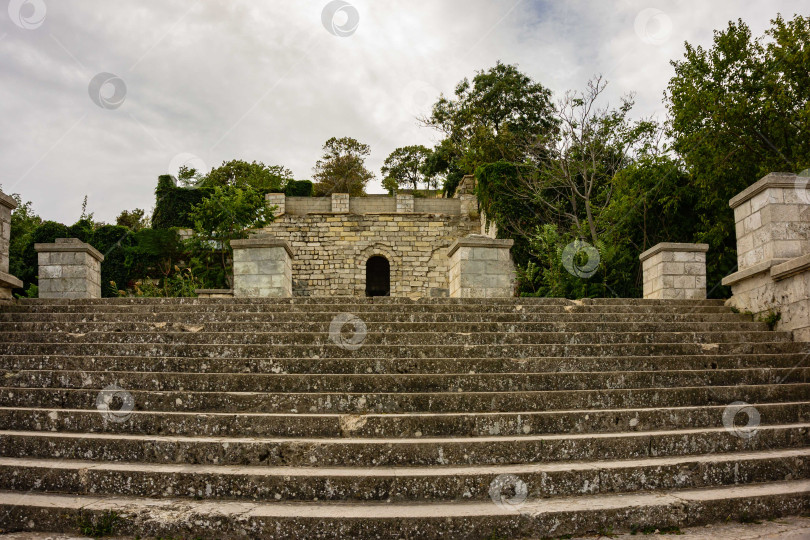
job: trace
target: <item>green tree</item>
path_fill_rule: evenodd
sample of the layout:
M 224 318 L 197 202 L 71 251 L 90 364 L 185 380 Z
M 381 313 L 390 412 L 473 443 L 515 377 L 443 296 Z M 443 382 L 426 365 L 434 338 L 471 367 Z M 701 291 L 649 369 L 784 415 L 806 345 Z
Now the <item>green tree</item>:
M 431 169 L 455 174 L 449 175 L 444 186 L 448 194 L 452 194 L 460 178 L 458 173 L 471 174 L 481 165 L 502 161 L 519 163 L 525 160 L 527 148 L 540 137 L 555 130 L 550 90 L 518 70 L 517 66 L 497 62 L 495 66 L 486 71 L 478 71 L 471 81 L 465 78 L 455 87 L 455 98 L 448 98 L 442 95 L 434 105 L 430 117 L 421 119 L 424 124 L 440 131 L 448 142 L 442 148 L 442 159 L 431 163 Z M 436 165 L 445 165 L 443 170 Z
M 264 194 L 250 187 L 243 188 L 232 186 L 215 186 L 211 194 L 193 207 L 191 214 L 194 224 L 195 237 L 192 248 L 198 252 L 198 258 L 210 271 L 210 267 L 205 261 L 205 253 L 210 257 L 219 256 L 221 273 L 220 280 L 229 280 L 229 257 L 232 253 L 230 240 L 247 237 L 249 229 L 264 227 L 272 221 L 275 208 L 266 206 Z
M 769 172 L 776 171 L 798 172 L 810 166 L 810 49 L 810 17 L 798 16 L 787 22 L 779 15 L 762 37 L 754 38 L 748 26 L 743 21 L 731 22 L 725 30 L 715 32 L 712 46 L 707 49 L 687 43 L 684 59 L 672 62 L 675 74 L 669 83 L 665 98 L 670 117 L 669 130 L 674 149 L 684 160 L 692 186 L 699 194 L 696 201 L 700 225 L 696 239 L 711 244 L 707 260 L 707 278 L 710 287 L 736 268 L 736 247 L 733 214 L 728 205 L 728 200 Z
M 243 160 L 231 160 L 222 164 L 221 166 L 213 169 L 199 180 L 198 185 L 204 187 L 230 186 L 240 188 L 251 188 L 263 193 L 274 192 L 282 192 L 286 184 L 293 179 L 293 173 L 288 169 L 279 165 L 266 165 L 261 162 L 254 161 L 250 163 Z
M 365 159 L 370 153 L 370 147 L 350 137 L 335 138 L 331 137 L 323 146 L 324 153 L 321 159 L 317 161 L 314 168 L 315 190 L 317 195 L 325 195 L 331 193 L 348 193 L 353 196 L 363 195 L 368 182 L 374 178 L 374 174 L 365 167 Z
M 417 191 L 421 183 L 427 190 L 434 187 L 433 179 L 435 178 L 426 167 L 426 162 L 431 153 L 429 149 L 421 145 L 413 145 L 395 149 L 385 160 L 381 170 L 384 179 L 383 186 L 388 188 L 395 185 L 399 188 L 407 188 Z
M 122 211 L 116 219 L 116 225 L 126 227 L 132 231 L 137 231 L 148 226 L 148 220 L 145 216 L 145 210 L 138 208 L 131 211 L 126 210 Z

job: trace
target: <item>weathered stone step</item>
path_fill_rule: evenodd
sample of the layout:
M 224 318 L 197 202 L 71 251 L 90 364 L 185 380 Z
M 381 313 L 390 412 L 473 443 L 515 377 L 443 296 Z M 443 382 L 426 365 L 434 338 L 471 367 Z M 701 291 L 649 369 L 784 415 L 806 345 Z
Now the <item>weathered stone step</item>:
M 224 373 L 262 373 L 385 374 L 526 373 L 584 371 L 641 371 L 666 369 L 670 370 L 767 368 L 790 368 L 802 365 L 808 358 L 807 353 L 784 354 L 691 355 L 677 356 L 556 357 L 538 358 L 336 358 L 209 358 L 163 357 L 158 360 L 148 356 L 79 356 L 57 355 L 50 356 L 14 355 L 0 356 L 0 370 L 40 370 L 45 369 L 68 370 Z
M 0 355 L 52 355 L 61 354 L 91 356 L 132 356 L 218 358 L 250 358 L 254 357 L 277 358 L 370 358 L 385 357 L 418 358 L 436 358 L 507 357 L 514 358 L 567 356 L 571 357 L 592 356 L 709 355 L 724 354 L 797 353 L 806 352 L 807 344 L 786 341 L 755 343 L 748 342 L 707 344 L 703 343 L 652 343 L 630 344 L 626 343 L 586 344 L 579 343 L 565 344 L 455 345 L 388 345 L 364 344 L 360 347 L 342 347 L 332 343 L 321 345 L 277 345 L 156 343 L 38 343 L 12 342 L 0 343 Z
M 162 412 L 120 409 L 121 405 L 111 404 L 109 410 L 66 410 L 43 408 L 0 408 L 0 430 L 114 433 L 130 433 L 150 435 L 257 437 L 348 437 L 379 438 L 515 436 L 534 434 L 612 433 L 678 429 L 687 426 L 694 428 L 722 427 L 738 413 L 739 406 L 727 406 L 626 409 L 589 409 L 575 411 L 492 413 L 421 413 L 352 415 L 348 414 L 212 413 Z M 810 422 L 810 402 L 793 403 L 754 403 L 760 425 Z
M 192 501 L 177 499 L 31 494 L 21 497 L 15 492 L 0 493 L 0 527 L 23 523 L 23 529 L 71 532 L 79 517 L 98 521 L 105 513 L 117 513 L 116 534 L 137 534 L 143 536 L 201 537 L 300 538 L 409 538 L 449 538 L 458 539 L 546 537 L 610 530 L 623 531 L 635 528 L 687 527 L 728 520 L 740 521 L 802 514 L 810 503 L 810 480 L 791 481 L 626 495 L 598 495 L 529 500 L 517 506 L 508 503 L 497 505 L 490 501 L 457 501 L 445 504 L 406 502 L 396 504 L 380 503 L 310 503 Z
M 569 372 L 470 374 L 322 374 L 208 373 L 82 371 L 40 370 L 3 372 L 3 384 L 10 387 L 89 388 L 100 389 L 115 383 L 124 389 L 144 390 L 184 390 L 202 392 L 435 392 L 578 390 L 612 388 L 666 388 L 690 386 L 714 386 L 795 383 L 810 382 L 810 367 L 721 370 L 699 370 L 619 372 Z
M 757 343 L 792 342 L 791 332 L 752 331 L 738 332 L 689 331 L 685 332 L 632 332 L 628 331 L 606 332 L 448 332 L 444 333 L 428 332 L 378 332 L 373 326 L 365 331 L 353 329 L 345 334 L 324 332 L 209 332 L 204 326 L 189 326 L 187 331 L 109 332 L 68 333 L 52 332 L 9 332 L 0 334 L 8 343 L 42 344 L 47 343 L 98 344 L 164 344 L 199 345 L 266 345 L 337 346 L 338 340 L 354 348 L 378 345 L 429 345 L 437 343 L 465 346 L 474 345 L 496 345 L 500 346 L 548 344 L 630 344 L 647 343 L 654 344 L 677 343 Z
M 400 297 L 316 296 L 300 297 L 288 298 L 264 298 L 260 297 L 216 298 L 177 297 L 171 298 L 149 297 L 125 297 L 94 299 L 36 299 L 22 298 L 15 302 L 20 305 L 111 305 L 115 306 L 130 305 L 222 305 L 239 304 L 280 305 L 337 304 L 368 305 L 429 305 L 433 304 L 456 305 L 497 305 L 524 304 L 547 305 L 638 305 L 717 306 L 723 306 L 726 302 L 721 299 L 652 299 L 630 298 L 586 298 L 578 300 L 548 297 L 471 298 L 425 297 L 416 298 Z
M 127 390 L 132 395 L 135 410 L 191 412 L 342 413 L 473 412 L 499 411 L 506 412 L 543 411 L 578 409 L 665 407 L 718 405 L 724 407 L 733 402 L 762 403 L 810 401 L 810 384 L 784 384 L 762 385 L 667 388 L 606 389 L 570 391 L 565 390 L 526 392 L 425 392 L 401 393 L 276 393 L 258 392 L 252 393 Z M 71 409 L 95 409 L 100 391 L 95 389 L 31 388 L 0 387 L 0 407 L 36 407 Z
M 557 304 L 511 303 L 507 304 L 489 303 L 459 304 L 414 304 L 410 305 L 337 303 L 326 304 L 222 303 L 213 303 L 160 305 L 152 303 L 136 304 L 67 304 L 56 306 L 45 304 L 29 304 L 23 303 L 5 304 L 0 307 L 4 312 L 16 313 L 152 313 L 156 311 L 177 312 L 201 312 L 294 313 L 327 312 L 338 313 L 389 312 L 402 311 L 410 313 L 431 313 L 435 312 L 468 313 L 509 313 L 522 312 L 545 313 L 605 313 L 626 314 L 649 313 L 730 313 L 730 308 L 717 304 L 683 306 L 666 303 L 660 304 L 573 304 L 567 305 Z
M 537 322 L 434 322 L 366 322 L 367 331 L 381 333 L 439 333 L 447 335 L 457 333 L 531 333 L 568 332 L 572 333 L 665 332 L 698 332 L 702 333 L 761 332 L 769 330 L 764 322 L 649 322 L 644 321 L 622 322 L 563 322 L 559 321 Z M 153 333 L 187 332 L 194 330 L 215 333 L 302 333 L 324 334 L 330 332 L 330 321 L 317 322 L 202 322 L 202 329 L 186 323 L 142 322 L 52 322 L 0 322 L 0 335 L 6 334 L 11 340 L 23 333 Z
M 165 537 L 240 537 L 273 539 L 306 538 L 332 539 L 357 538 L 449 538 L 458 539 L 546 537 L 610 530 L 623 531 L 635 528 L 685 527 L 730 520 L 739 521 L 803 514 L 810 504 L 810 480 L 745 485 L 633 494 L 608 494 L 547 499 L 529 499 L 519 505 L 504 503 L 497 505 L 490 501 L 458 501 L 442 504 L 431 502 L 374 503 L 308 502 L 230 502 L 202 500 L 39 494 L 0 493 L 0 527 L 73 533 L 78 519 L 97 521 L 113 512 L 118 516 L 114 530 L 116 534 Z M 517 501 L 505 494 L 503 499 Z
M 159 436 L 112 433 L 80 433 L 0 430 L 0 456 L 11 457 L 79 459 L 93 461 L 119 461 L 155 463 L 324 467 L 361 467 L 519 464 L 585 460 L 609 460 L 798 448 L 810 446 L 810 423 L 783 425 L 759 425 L 752 437 L 750 432 L 716 428 L 689 429 L 647 432 L 436 438 L 263 438 Z
M 689 312 L 620 314 L 614 313 L 536 313 L 521 311 L 506 313 L 482 313 L 478 312 L 460 313 L 446 312 L 412 313 L 403 310 L 395 312 L 356 312 L 351 313 L 367 323 L 418 322 L 431 323 L 437 322 L 462 323 L 546 322 L 574 323 L 579 322 L 684 322 L 688 323 L 703 322 L 751 322 L 751 316 L 731 312 L 705 313 L 693 313 Z M 330 323 L 338 314 L 333 311 L 300 313 L 272 312 L 255 313 L 237 312 L 174 312 L 155 309 L 152 313 L 123 313 L 111 312 L 77 313 L 41 312 L 33 313 L 4 313 L 0 307 L 0 322 L 102 322 L 159 323 L 163 322 L 185 324 L 210 322 L 217 323 L 240 322 L 252 322 L 256 323 L 281 322 L 304 324 Z
M 374 501 L 398 502 L 426 500 L 441 501 L 490 500 L 490 487 L 508 475 L 525 484 L 527 499 L 547 499 L 553 497 L 620 493 L 639 490 L 691 489 L 748 483 L 808 479 L 810 475 L 810 448 L 619 461 L 569 462 L 540 464 L 466 467 L 409 467 L 325 468 L 148 464 L 14 458 L 0 458 L 0 489 L 22 492 L 56 492 L 89 495 L 152 497 L 184 497 L 265 501 Z

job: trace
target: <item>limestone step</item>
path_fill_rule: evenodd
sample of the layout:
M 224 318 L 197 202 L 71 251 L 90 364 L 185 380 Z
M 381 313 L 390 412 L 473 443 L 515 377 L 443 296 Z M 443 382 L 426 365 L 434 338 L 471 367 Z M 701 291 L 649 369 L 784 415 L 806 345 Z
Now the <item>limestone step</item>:
M 549 313 L 528 312 L 521 310 L 496 313 L 466 312 L 435 312 L 415 313 L 404 310 L 376 312 L 351 311 L 351 313 L 367 323 L 423 322 L 428 323 L 442 322 L 447 323 L 486 323 L 553 322 L 566 323 L 589 322 L 684 322 L 688 323 L 707 322 L 751 322 L 751 316 L 731 312 L 727 310 L 709 313 L 689 312 L 656 312 L 627 314 L 604 312 L 579 313 L 575 312 Z M 264 323 L 272 322 L 304 324 L 329 323 L 339 314 L 333 311 L 297 313 L 283 312 L 221 312 L 213 311 L 199 312 L 193 311 L 179 312 L 155 308 L 151 313 L 104 312 L 70 313 L 51 311 L 29 312 L 12 312 L 0 311 L 0 322 L 84 322 L 143 323 L 146 319 L 150 324 L 166 322 L 184 324 L 208 322 L 215 323 L 241 322 Z
M 124 389 L 142 390 L 184 390 L 202 392 L 432 392 L 591 390 L 605 388 L 667 388 L 689 386 L 710 386 L 751 385 L 810 382 L 810 371 L 810 367 L 709 370 L 594 372 L 440 374 L 284 374 L 246 373 L 132 372 L 40 370 L 20 371 L 2 371 L 4 385 L 9 387 L 89 388 L 100 389 L 115 383 Z
M 0 355 L 52 355 L 186 357 L 205 358 L 248 358 L 253 357 L 276 358 L 363 358 L 392 357 L 413 358 L 546 357 L 567 356 L 571 357 L 594 356 L 705 355 L 780 353 L 788 354 L 806 352 L 808 344 L 785 341 L 746 342 L 744 333 L 739 342 L 713 343 L 680 342 L 666 343 L 575 343 L 458 345 L 435 344 L 442 337 L 437 334 L 431 344 L 385 345 L 363 343 L 361 347 L 339 346 L 331 342 L 311 345 L 266 344 L 142 343 L 88 343 L 64 342 L 48 343 L 8 342 L 0 343 Z
M 127 390 L 132 396 L 135 410 L 150 411 L 201 412 L 308 413 L 349 413 L 354 414 L 426 412 L 529 412 L 580 409 L 703 406 L 726 406 L 734 402 L 759 403 L 797 402 L 810 400 L 810 384 L 782 384 L 764 385 L 660 388 L 535 391 L 489 392 L 338 393 L 316 392 L 312 393 L 226 392 L 154 391 Z M 0 387 L 0 406 L 15 407 L 78 409 L 95 409 L 100 391 L 95 389 L 33 388 Z
M 628 331 L 606 332 L 468 332 L 455 331 L 446 333 L 426 332 L 378 332 L 375 328 L 357 331 L 353 328 L 344 336 L 339 333 L 331 334 L 327 331 L 319 332 L 212 332 L 198 326 L 185 331 L 111 332 L 66 333 L 56 332 L 8 332 L 3 334 L 8 344 L 21 343 L 36 345 L 53 343 L 88 344 L 124 344 L 237 345 L 336 346 L 335 340 L 342 339 L 354 346 L 355 332 L 359 335 L 356 348 L 377 345 L 422 345 L 440 342 L 446 346 L 564 344 L 599 344 L 738 343 L 742 341 L 752 343 L 792 342 L 791 332 L 754 331 L 704 332 L 691 331 L 681 332 L 636 332 Z
M 631 494 L 613 494 L 526 500 L 521 504 L 508 504 L 520 500 L 511 495 L 504 496 L 499 505 L 486 501 L 376 503 L 306 502 L 295 503 L 174 499 L 67 495 L 9 492 L 0 493 L 0 527 L 16 527 L 25 530 L 72 531 L 78 519 L 99 520 L 105 512 L 117 514 L 115 533 L 142 536 L 288 538 L 449 538 L 457 539 L 563 536 L 568 534 L 648 527 L 656 528 L 696 526 L 718 521 L 766 518 L 805 513 L 810 503 L 810 480 L 793 481 Z
M 610 494 L 632 491 L 706 488 L 747 483 L 810 479 L 810 448 L 795 449 L 629 460 L 546 463 L 542 464 L 428 468 L 422 467 L 321 468 L 155 464 L 19 458 L 0 458 L 0 490 L 15 490 L 19 492 L 55 492 L 88 495 L 149 497 L 174 497 L 266 501 L 385 501 L 390 503 L 425 500 L 442 501 L 490 500 L 490 487 L 506 475 L 514 476 L 526 485 L 526 497 L 531 500 L 578 495 Z
M 246 313 L 291 313 L 304 314 L 312 312 L 351 313 L 384 313 L 406 310 L 410 313 L 514 313 L 519 312 L 556 314 L 569 313 L 609 313 L 618 314 L 673 313 L 728 313 L 730 308 L 717 304 L 696 305 L 646 304 L 635 303 L 602 305 L 570 304 L 540 304 L 534 303 L 508 304 L 488 303 L 454 304 L 423 303 L 404 306 L 392 304 L 324 303 L 320 304 L 232 303 L 190 303 L 161 305 L 153 303 L 127 304 L 65 304 L 56 306 L 47 304 L 29 304 L 21 302 L 3 306 L 3 311 L 11 313 L 148 313 L 159 311 L 183 313 L 187 312 Z
M 47 305 L 51 306 L 70 305 L 93 305 L 116 306 L 139 305 L 212 305 L 251 304 L 281 306 L 287 305 L 332 304 L 413 306 L 439 304 L 446 305 L 507 305 L 518 304 L 575 306 L 580 305 L 631 305 L 688 307 L 693 306 L 725 306 L 725 301 L 721 299 L 651 299 L 629 298 L 585 298 L 578 300 L 550 297 L 469 298 L 427 297 L 412 298 L 404 297 L 364 297 L 335 295 L 337 296 L 316 296 L 284 298 L 238 297 L 212 299 L 191 297 L 178 298 L 152 297 L 122 297 L 97 299 L 19 299 L 15 304 L 27 306 Z
M 352 438 L 250 437 L 197 437 L 111 433 L 82 433 L 0 430 L 0 456 L 11 457 L 188 464 L 335 467 L 426 466 L 521 464 L 567 461 L 636 459 L 647 457 L 678 456 L 810 447 L 810 423 L 794 423 L 782 425 L 759 425 L 754 434 L 741 429 L 711 428 L 634 432 L 472 437 Z
M 587 333 L 616 333 L 620 332 L 643 333 L 655 332 L 674 333 L 692 332 L 701 333 L 761 332 L 769 330 L 764 322 L 683 322 L 648 322 L 644 321 L 612 322 L 562 322 L 558 321 L 540 322 L 433 322 L 389 322 L 367 323 L 367 329 L 377 333 L 438 333 L 447 335 L 467 333 L 527 333 L 531 334 L 556 332 Z M 97 334 L 122 333 L 126 334 L 188 332 L 196 328 L 186 323 L 142 322 L 41 322 L 0 322 L 0 332 L 16 339 L 23 334 L 64 333 L 92 333 Z M 206 322 L 198 331 L 221 334 L 266 333 L 308 333 L 321 334 L 330 332 L 330 321 L 318 322 Z
M 202 413 L 122 409 L 113 405 L 108 412 L 96 408 L 64 410 L 53 408 L 0 408 L 0 429 L 20 431 L 35 431 L 99 433 L 130 433 L 154 435 L 250 437 L 340 437 L 371 438 L 516 436 L 534 434 L 551 434 L 608 433 L 674 430 L 687 426 L 692 428 L 723 427 L 738 411 L 725 406 L 693 406 L 657 408 L 564 410 L 560 411 L 445 413 L 400 413 L 353 415 L 317 413 Z M 810 422 L 810 401 L 781 403 L 751 403 L 757 412 L 759 425 Z
M 509 358 L 407 358 L 391 357 L 369 358 L 214 358 L 161 357 L 158 361 L 149 356 L 80 356 L 54 355 L 50 356 L 8 355 L 0 356 L 0 368 L 8 371 L 53 369 L 60 370 L 181 372 L 216 373 L 331 373 L 335 374 L 402 373 L 420 374 L 521 373 L 580 371 L 656 371 L 665 367 L 669 370 L 711 369 L 717 370 L 766 367 L 773 368 L 790 368 L 810 364 L 807 353 L 787 353 L 783 354 L 764 354 L 653 356 Z

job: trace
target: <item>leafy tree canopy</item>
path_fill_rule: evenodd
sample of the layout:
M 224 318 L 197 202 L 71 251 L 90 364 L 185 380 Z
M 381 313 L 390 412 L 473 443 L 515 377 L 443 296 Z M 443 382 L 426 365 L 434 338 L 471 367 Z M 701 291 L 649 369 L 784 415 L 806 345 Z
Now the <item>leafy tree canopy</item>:
M 254 161 L 250 163 L 243 160 L 232 160 L 223 163 L 221 166 L 213 169 L 199 180 L 199 185 L 203 187 L 221 187 L 228 186 L 240 188 L 251 188 L 263 193 L 274 192 L 282 192 L 287 182 L 293 180 L 293 173 L 284 166 L 276 165 L 266 165 L 261 162 Z
M 518 70 L 517 66 L 500 63 L 486 71 L 479 71 L 471 81 L 465 78 L 456 86 L 454 99 L 442 95 L 433 107 L 431 116 L 422 119 L 423 123 L 442 132 L 448 142 L 443 150 L 444 172 L 459 170 L 466 174 L 473 173 L 479 165 L 501 161 L 509 161 L 518 163 L 524 161 L 527 142 L 532 142 L 555 128 L 550 90 Z M 437 162 L 433 162 L 434 170 L 441 165 Z
M 315 190 L 317 195 L 324 195 L 332 193 L 348 193 L 353 196 L 363 195 L 368 182 L 374 178 L 374 174 L 365 167 L 365 159 L 370 153 L 370 147 L 350 137 L 335 138 L 331 137 L 323 146 L 324 153 L 321 159 L 317 161 L 314 168 Z
M 420 185 L 428 189 L 435 188 L 435 175 L 431 174 L 430 168 L 426 166 L 427 160 L 431 153 L 429 149 L 421 145 L 413 145 L 395 149 L 385 160 L 381 170 L 384 180 L 384 187 L 389 186 L 395 189 L 409 189 L 418 190 Z

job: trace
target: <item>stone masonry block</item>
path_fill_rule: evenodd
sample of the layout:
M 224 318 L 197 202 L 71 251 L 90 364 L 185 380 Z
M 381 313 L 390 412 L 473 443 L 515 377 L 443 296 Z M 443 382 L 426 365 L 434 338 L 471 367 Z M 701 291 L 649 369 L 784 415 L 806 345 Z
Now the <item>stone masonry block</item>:
M 457 241 L 449 247 L 447 254 L 450 259 L 449 281 L 451 297 L 470 298 L 478 297 L 482 298 L 509 297 L 514 295 L 514 266 L 510 257 L 502 256 L 500 252 L 508 253 L 513 241 L 509 240 L 498 240 L 478 235 L 471 235 Z
M 40 298 L 101 298 L 100 276 L 101 263 L 104 259 L 103 255 L 90 245 L 73 238 L 61 238 L 50 244 L 35 244 L 35 249 L 38 254 L 38 281 Z
M 233 295 L 237 297 L 287 297 L 292 296 L 292 250 L 287 242 L 267 235 L 260 235 L 244 240 L 232 240 L 231 245 L 234 252 L 234 284 Z
M 706 298 L 705 281 L 706 268 L 705 261 L 705 255 L 709 245 L 703 244 L 669 243 L 660 243 L 640 255 L 643 273 L 643 298 L 671 299 L 680 298 Z

